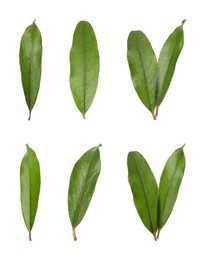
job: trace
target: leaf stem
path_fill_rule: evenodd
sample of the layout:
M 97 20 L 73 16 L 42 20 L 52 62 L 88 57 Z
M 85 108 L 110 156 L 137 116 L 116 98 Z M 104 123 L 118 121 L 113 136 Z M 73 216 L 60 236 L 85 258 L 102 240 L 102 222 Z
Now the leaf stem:
M 28 120 L 30 121 L 31 117 L 31 111 L 29 111 L 29 116 Z
M 84 120 L 85 118 L 86 120 L 86 118 L 85 114 L 82 114 Z
M 154 239 L 156 242 L 159 238 L 160 233 L 160 229 L 158 229 L 156 233 L 154 235 Z
M 158 114 L 159 108 L 160 107 L 156 106 L 155 116 L 157 119 Z
M 29 241 L 32 241 L 31 234 L 31 229 L 29 232 Z
M 153 119 L 156 120 L 156 117 L 153 111 L 152 113 Z
M 160 231 L 160 229 L 157 230 L 156 238 L 159 239 Z
M 75 228 L 72 229 L 73 235 L 74 242 L 75 241 L 77 241 L 76 232 L 75 233 Z

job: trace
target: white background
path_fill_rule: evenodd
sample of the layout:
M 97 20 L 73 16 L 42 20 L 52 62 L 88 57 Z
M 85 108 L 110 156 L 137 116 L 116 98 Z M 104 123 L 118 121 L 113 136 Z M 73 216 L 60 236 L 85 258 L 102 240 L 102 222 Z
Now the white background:
M 206 144 L 205 107 L 206 97 L 205 74 L 206 40 L 205 27 L 206 23 L 204 1 L 173 0 L 113 1 L 82 0 L 66 1 L 21 0 L 15 1 L 7 0 L 0 3 L 0 135 L 0 259 L 91 259 L 169 259 L 205 259 L 206 205 L 206 187 L 205 150 Z M 133 149 L 141 152 L 150 165 L 158 182 L 165 163 L 173 151 L 184 144 L 187 166 L 176 204 L 171 216 L 166 225 L 161 232 L 159 241 L 155 242 L 152 236 L 142 224 L 133 204 L 132 196 L 127 178 L 127 153 Z M 142 30 L 149 38 L 157 56 L 163 44 L 171 32 L 179 25 L 183 19 L 188 19 L 184 26 L 185 36 L 185 45 L 179 58 L 174 76 L 169 90 L 160 108 L 157 121 L 153 120 L 151 114 L 142 104 L 135 92 L 131 80 L 126 57 L 127 39 L 130 30 Z M 100 73 L 98 89 L 93 103 L 84 120 L 74 103 L 69 84 L 69 52 L 75 27 L 80 20 L 87 20 L 92 24 L 97 37 L 100 55 Z M 102 142 L 101 155 L 102 169 L 92 201 L 85 217 L 77 229 L 78 241 L 74 243 L 67 208 L 67 195 L 69 179 L 73 166 L 83 153 Z M 18 57 L 20 40 L 25 28 L 35 20 L 42 34 L 43 42 L 43 57 L 41 85 L 37 101 L 32 114 L 32 120 L 28 122 L 28 111 L 22 89 Z M 21 160 L 26 151 L 26 142 L 35 150 L 40 162 L 42 182 L 38 210 L 32 233 L 33 242 L 29 242 L 21 211 L 20 198 L 19 170 Z

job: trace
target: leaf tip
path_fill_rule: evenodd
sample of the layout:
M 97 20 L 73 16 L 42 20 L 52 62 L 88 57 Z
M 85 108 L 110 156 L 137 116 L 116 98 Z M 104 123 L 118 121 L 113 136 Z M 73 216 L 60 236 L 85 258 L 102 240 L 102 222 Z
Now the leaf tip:
M 182 146 L 182 150 L 184 148 L 186 144 L 185 144 Z
M 29 149 L 29 145 L 27 143 L 26 145 L 27 151 Z
M 34 19 L 33 23 L 35 26 L 36 20 L 36 19 Z
M 98 148 L 102 147 L 102 144 L 100 144 L 97 146 Z
M 182 22 L 182 27 L 184 25 L 187 20 L 185 18 Z

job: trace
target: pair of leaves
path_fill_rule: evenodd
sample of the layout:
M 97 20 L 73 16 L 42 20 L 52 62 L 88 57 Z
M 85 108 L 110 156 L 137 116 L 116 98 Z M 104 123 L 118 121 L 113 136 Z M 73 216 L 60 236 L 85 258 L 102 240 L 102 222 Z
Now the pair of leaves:
M 22 84 L 26 102 L 29 110 L 29 121 L 31 117 L 31 113 L 36 101 L 39 90 L 41 77 L 42 50 L 42 39 L 41 34 L 39 30 L 34 21 L 31 25 L 27 27 L 21 39 L 19 56 Z
M 73 168 L 70 180 L 68 195 L 68 204 L 69 214 L 71 222 L 73 229 L 74 239 L 76 240 L 75 228 L 76 228 L 83 218 L 87 210 L 94 192 L 97 180 L 99 176 L 101 167 L 99 148 L 101 145 L 97 146 L 99 147 L 95 147 L 86 152 L 77 162 Z M 21 163 L 20 170 L 20 193 L 22 212 L 25 224 L 29 232 L 29 239 L 31 242 L 31 231 L 33 227 L 35 219 L 38 206 L 39 195 L 40 191 L 41 180 L 40 173 L 40 168 L 38 160 L 34 151 L 26 144 L 27 152 L 23 158 Z
M 159 186 L 159 190 L 155 178 L 147 162 L 142 155 L 138 152 L 130 152 L 128 155 L 128 178 L 131 189 L 133 196 L 134 203 L 138 213 L 142 221 L 145 226 L 153 235 L 156 241 L 159 237 L 159 233 L 162 228 L 166 223 L 173 209 L 178 193 L 181 182 L 184 174 L 185 166 L 185 158 L 183 150 L 184 146 L 174 151 L 167 161 L 162 173 Z
M 160 53 L 158 63 L 151 44 L 145 34 L 141 31 L 134 31 L 130 32 L 128 39 L 127 56 L 130 72 L 134 87 L 140 99 L 145 106 L 152 114 L 154 119 L 156 119 L 158 114 L 158 109 L 164 98 L 169 88 L 175 69 L 177 60 L 180 54 L 183 47 L 184 42 L 184 38 L 183 25 L 185 23 L 185 19 L 180 26 L 176 28 L 173 32 L 168 38 L 164 44 Z
M 85 21 L 80 21 L 77 26 L 74 33 L 72 47 L 70 53 L 70 84 L 73 97 L 77 107 L 85 119 L 85 115 L 92 103 L 97 89 L 99 73 L 99 55 L 97 43 L 94 31 L 91 25 Z M 31 117 L 31 112 L 35 104 L 39 90 L 41 77 L 42 49 L 42 38 L 39 30 L 34 21 L 31 25 L 27 27 L 22 37 L 20 45 L 20 51 L 19 55 L 21 75 L 23 88 L 26 101 L 29 111 L 29 121 Z
M 23 158 L 21 163 L 20 170 L 20 192 L 21 202 L 22 212 L 25 224 L 29 232 L 29 239 L 31 242 L 31 231 L 34 224 L 36 214 L 37 210 L 40 190 L 41 181 L 40 174 L 40 168 L 38 160 L 34 151 L 27 145 L 26 144 L 27 150 L 27 152 Z
M 96 183 L 98 179 L 100 173 L 101 167 L 99 148 L 101 145 L 97 146 L 99 147 L 95 147 L 89 150 L 85 153 L 83 155 L 76 163 L 73 169 L 71 174 L 68 192 L 68 207 L 69 215 L 73 230 L 73 234 L 74 240 L 77 240 L 76 236 L 75 229 L 79 224 L 83 218 L 88 208 L 95 189 Z
M 80 21 L 77 25 L 73 36 L 73 40 L 72 47 L 70 53 L 70 85 L 73 97 L 77 107 L 82 114 L 84 119 L 86 113 L 90 107 L 93 101 L 97 89 L 99 73 L 99 55 L 96 37 L 94 31 L 92 27 L 88 22 L 84 21 Z

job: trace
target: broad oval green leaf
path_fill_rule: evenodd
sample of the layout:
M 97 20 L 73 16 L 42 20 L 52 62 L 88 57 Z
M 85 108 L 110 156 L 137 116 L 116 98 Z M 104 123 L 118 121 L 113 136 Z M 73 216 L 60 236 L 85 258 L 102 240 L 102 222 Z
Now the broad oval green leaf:
M 27 228 L 29 232 L 29 240 L 31 240 L 31 231 L 34 224 L 36 214 L 37 210 L 39 197 L 41 180 L 40 175 L 40 168 L 38 160 L 34 151 L 27 145 L 26 144 L 27 150 L 27 152 L 23 158 L 21 163 L 20 170 L 20 190 L 21 204 L 24 221 Z
M 140 31 L 132 31 L 129 35 L 127 43 L 127 56 L 130 72 L 134 87 L 140 99 L 145 106 L 150 110 L 154 117 L 155 102 L 155 98 L 157 79 L 157 62 L 155 54 L 151 45 L 148 39 L 144 33 Z
M 158 228 L 160 229 L 164 226 L 168 219 L 173 209 L 175 202 L 177 198 L 180 185 L 184 174 L 185 166 L 185 156 L 183 151 L 183 147 L 180 148 L 174 151 L 167 161 L 162 173 L 159 186 L 159 207 Z
M 157 222 L 157 216 L 158 194 L 158 189 L 156 181 L 154 176 L 148 164 L 142 155 L 138 152 L 130 152 L 128 155 L 127 166 L 128 164 L 128 178 L 130 186 L 132 191 L 134 203 L 138 213 L 143 223 L 148 230 L 153 234 L 156 240 Z
M 99 150 L 99 146 L 91 149 L 84 153 L 82 157 L 77 161 L 72 171 L 70 179 L 68 194 L 68 207 L 70 220 L 72 225 L 73 231 L 74 240 L 76 240 L 75 228 L 77 227 L 83 218 L 88 208 L 93 195 L 98 178 L 100 173 L 101 167 L 100 155 Z
M 20 62 L 21 76 L 24 93 L 26 101 L 29 111 L 29 121 L 31 117 L 31 112 L 35 104 L 39 90 L 41 77 L 42 50 L 42 39 L 41 34 L 39 30 L 34 21 L 31 25 L 27 27 L 21 39 L 19 56 Z
M 70 86 L 72 93 L 73 97 L 77 107 L 82 114 L 84 119 L 86 113 L 90 107 L 93 101 L 97 89 L 99 73 L 99 55 L 96 37 L 94 31 L 92 27 L 88 22 L 84 21 L 80 21 L 77 25 L 74 33 L 72 47 L 70 53 Z
M 174 31 L 168 38 L 163 46 L 159 56 L 158 65 L 158 81 L 156 93 L 156 106 L 159 107 L 165 96 L 169 88 L 175 69 L 177 60 L 182 50 L 184 43 L 184 39 L 183 24 L 184 24 L 186 20 L 184 20 L 181 26 L 177 27 Z

